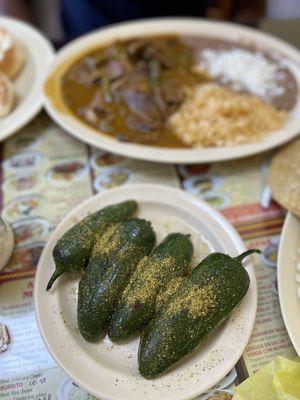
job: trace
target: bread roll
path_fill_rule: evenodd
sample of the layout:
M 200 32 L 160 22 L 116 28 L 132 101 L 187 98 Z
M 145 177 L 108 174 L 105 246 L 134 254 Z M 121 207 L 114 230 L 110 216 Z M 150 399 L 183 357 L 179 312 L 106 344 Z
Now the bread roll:
M 6 116 L 11 110 L 13 106 L 14 100 L 14 93 L 12 84 L 5 74 L 4 74 L 0 72 L 0 118 L 2 118 Z
M 0 28 L 0 70 L 11 79 L 16 78 L 20 71 L 24 63 L 24 59 L 25 59 L 23 51 L 20 45 L 13 37 L 10 32 L 3 28 Z

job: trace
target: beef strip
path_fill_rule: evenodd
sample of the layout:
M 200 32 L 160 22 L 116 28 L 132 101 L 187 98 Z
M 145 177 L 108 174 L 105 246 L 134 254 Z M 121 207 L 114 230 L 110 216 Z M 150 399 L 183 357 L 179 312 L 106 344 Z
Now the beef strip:
M 159 127 L 160 123 L 159 121 L 147 118 L 144 118 L 138 115 L 133 113 L 129 113 L 125 118 L 125 123 L 127 127 L 128 128 L 136 132 L 143 133 L 149 133 L 154 131 Z
M 157 41 L 152 42 L 147 46 L 145 46 L 142 57 L 146 60 L 155 60 L 159 61 L 164 68 L 170 68 L 176 65 L 178 61 L 178 52 L 175 46 L 172 45 L 173 40 L 166 40 L 155 42 Z
M 121 77 L 130 69 L 130 64 L 124 60 L 108 60 L 105 64 L 104 68 L 104 72 L 107 77 L 110 81 L 113 81 L 120 78 Z
M 123 92 L 123 98 L 130 111 L 135 114 L 141 118 L 146 119 L 154 119 L 159 120 L 160 118 L 159 110 L 153 96 L 151 92 L 139 92 L 129 88 Z

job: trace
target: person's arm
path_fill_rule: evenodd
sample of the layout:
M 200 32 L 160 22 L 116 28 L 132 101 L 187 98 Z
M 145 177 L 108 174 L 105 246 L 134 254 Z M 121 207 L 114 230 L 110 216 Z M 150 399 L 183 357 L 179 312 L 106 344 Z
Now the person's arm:
M 28 4 L 28 1 L 24 0 L 0 0 L 0 13 L 1 15 L 14 17 L 18 19 L 24 20 L 29 22 L 33 22 L 33 19 L 30 8 Z

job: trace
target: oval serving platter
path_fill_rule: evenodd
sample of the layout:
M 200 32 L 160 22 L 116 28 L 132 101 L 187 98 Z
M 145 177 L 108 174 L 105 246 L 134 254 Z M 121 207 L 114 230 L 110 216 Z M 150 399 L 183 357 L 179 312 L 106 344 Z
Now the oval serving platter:
M 86 53 L 87 49 L 93 49 L 110 43 L 116 40 L 123 40 L 131 38 L 162 34 L 172 34 L 197 35 L 218 38 L 240 42 L 249 43 L 272 52 L 272 48 L 286 60 L 292 60 L 295 65 L 300 65 L 300 54 L 298 50 L 283 41 L 272 36 L 253 29 L 232 24 L 207 21 L 199 19 L 164 18 L 117 24 L 111 27 L 99 30 L 75 40 L 59 51 L 47 75 L 44 87 L 44 105 L 50 116 L 61 126 L 78 139 L 96 147 L 115 153 L 133 158 L 158 162 L 179 163 L 202 163 L 233 159 L 248 156 L 262 152 L 283 144 L 297 135 L 300 130 L 300 97 L 298 92 L 296 105 L 290 113 L 282 129 L 271 133 L 265 136 L 259 141 L 242 145 L 222 147 L 192 148 L 175 149 L 121 142 L 89 126 L 71 114 L 62 99 L 60 82 L 64 74 L 68 69 L 81 54 Z M 293 73 L 300 88 L 300 68 L 293 68 Z
M 45 293 L 46 284 L 54 268 L 52 257 L 52 250 L 58 238 L 79 219 L 107 205 L 129 199 L 137 199 L 139 206 L 137 216 L 150 220 L 157 234 L 157 243 L 169 232 L 179 231 L 190 234 L 195 248 L 195 254 L 191 264 L 194 265 L 214 250 L 236 255 L 244 251 L 244 245 L 232 226 L 218 213 L 205 203 L 193 196 L 180 190 L 159 185 L 128 185 L 121 188 L 113 189 L 97 195 L 85 201 L 67 216 L 54 231 L 41 256 L 37 271 L 35 285 L 35 302 L 38 325 L 45 344 L 52 356 L 62 369 L 80 386 L 102 400 L 124 399 L 137 400 L 143 399 L 159 400 L 166 399 L 178 400 L 191 399 L 206 391 L 224 378 L 234 366 L 244 351 L 250 336 L 255 318 L 257 299 L 256 281 L 251 261 L 245 264 L 250 277 L 250 287 L 242 303 L 218 329 L 195 351 L 166 374 L 156 380 L 146 380 L 139 375 L 137 364 L 138 338 L 119 345 L 112 344 L 106 336 L 100 343 L 93 344 L 85 342 L 78 333 L 76 318 L 77 288 L 78 278 L 67 276 L 60 278 L 50 293 Z

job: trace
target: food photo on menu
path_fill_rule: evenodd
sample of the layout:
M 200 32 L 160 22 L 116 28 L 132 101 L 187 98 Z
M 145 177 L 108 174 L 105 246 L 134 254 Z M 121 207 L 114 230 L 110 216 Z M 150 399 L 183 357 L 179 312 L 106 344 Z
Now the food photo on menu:
M 300 8 L 297 0 L 187 0 L 181 3 L 153 0 L 0 0 L 0 398 L 11 400 L 300 400 L 300 37 Z

